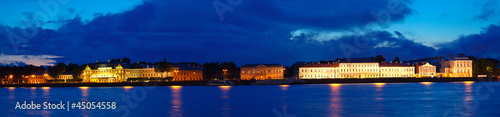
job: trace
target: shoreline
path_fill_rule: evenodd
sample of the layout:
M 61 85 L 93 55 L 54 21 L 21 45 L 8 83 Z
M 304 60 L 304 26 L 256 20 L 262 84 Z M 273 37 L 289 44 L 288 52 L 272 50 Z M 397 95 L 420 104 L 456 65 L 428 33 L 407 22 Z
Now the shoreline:
M 403 83 L 426 82 L 450 82 L 473 81 L 496 81 L 496 78 L 477 78 L 471 77 L 473 78 L 380 78 L 358 79 L 301 79 L 305 82 L 302 84 L 322 84 L 341 83 L 339 84 L 348 83 Z M 211 86 L 207 85 L 207 81 L 189 81 L 187 82 L 134 82 L 112 83 L 64 83 L 30 84 L 0 84 L 0 87 L 112 87 L 135 86 Z M 244 85 L 251 85 L 252 81 L 242 80 L 235 82 L 235 86 Z M 292 85 L 302 85 L 300 84 L 289 84 Z M 277 85 L 282 85 L 280 84 L 274 84 Z

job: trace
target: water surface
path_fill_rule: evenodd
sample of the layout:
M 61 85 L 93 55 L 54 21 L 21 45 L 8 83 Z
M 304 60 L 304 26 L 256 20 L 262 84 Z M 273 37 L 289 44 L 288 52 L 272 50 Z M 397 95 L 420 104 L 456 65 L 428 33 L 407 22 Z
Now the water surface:
M 288 115 L 300 117 L 319 116 L 500 116 L 500 90 L 496 90 L 500 87 L 500 82 L 450 82 L 440 83 L 422 82 L 420 83 L 380 83 L 346 84 L 283 85 L 241 86 L 173 86 L 151 87 L 68 87 L 59 88 L 55 87 L 33 88 L 29 87 L 23 88 L 0 88 L 0 112 L 4 116 L 138 116 L 242 116 L 246 117 L 265 116 L 279 116 Z M 87 101 L 101 102 L 105 101 L 117 103 L 117 110 L 80 110 L 76 109 L 64 110 L 15 110 L 15 104 L 22 101 L 47 102 L 70 102 Z

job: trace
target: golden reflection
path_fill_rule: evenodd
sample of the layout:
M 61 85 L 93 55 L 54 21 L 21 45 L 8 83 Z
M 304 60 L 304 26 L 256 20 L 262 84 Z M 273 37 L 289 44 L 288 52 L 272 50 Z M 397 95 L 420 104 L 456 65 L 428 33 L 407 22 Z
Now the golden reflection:
M 129 92 L 130 89 L 134 87 L 132 86 L 125 86 L 123 87 L 125 91 L 125 92 Z
M 8 88 L 9 92 L 9 100 L 14 100 L 15 94 L 15 87 L 10 87 Z
M 341 86 L 341 84 L 335 83 L 329 85 L 335 87 Z
M 334 117 L 339 117 L 341 112 L 342 112 L 342 107 L 341 96 L 340 87 L 341 89 L 341 84 L 330 84 L 331 93 L 330 104 L 329 104 L 330 109 L 329 113 L 330 112 L 329 116 Z
M 50 94 L 49 90 L 50 92 L 50 87 L 42 87 L 43 93 L 43 97 L 44 101 L 49 101 L 50 99 L 50 95 L 48 94 Z
M 387 83 L 372 83 L 378 87 L 381 87 L 385 85 Z
M 281 89 L 281 90 L 286 91 L 289 86 L 290 85 L 279 85 Z
M 419 82 L 422 84 L 426 86 L 429 86 L 433 83 L 431 82 Z
M 171 105 L 170 116 L 173 117 L 182 117 L 183 115 L 182 105 L 181 94 L 181 90 L 182 86 L 170 86 L 171 88 L 172 93 L 170 94 L 172 94 L 171 99 L 172 97 L 171 102 L 171 103 L 172 107 Z
M 223 98 L 223 107 L 221 108 L 222 112 L 222 114 L 226 117 L 230 116 L 229 115 L 230 107 L 229 108 L 229 103 L 228 99 L 230 98 L 228 95 L 229 91 L 231 88 L 231 86 L 219 86 L 220 90 L 221 88 L 222 93 L 221 98 Z
M 90 87 L 80 87 L 78 88 L 82 90 L 81 91 L 82 95 L 81 93 L 82 97 L 81 100 L 84 101 L 89 101 L 87 100 L 88 92 L 88 88 Z
M 464 98 L 464 102 L 463 102 L 465 110 L 464 111 L 464 115 L 467 116 L 472 116 L 472 113 L 474 109 L 475 104 L 473 103 L 475 103 L 473 98 L 475 97 L 473 97 L 472 84 L 475 82 L 473 81 L 467 81 L 463 82 L 465 83 L 465 89 Z
M 169 86 L 174 89 L 178 89 L 182 88 L 182 86 Z
M 228 92 L 231 88 L 231 86 L 219 86 L 219 87 L 223 93 L 223 94 Z
M 30 88 L 31 90 L 31 97 L 33 100 L 36 96 L 36 87 L 32 87 Z
M 467 85 L 470 85 L 474 83 L 474 81 L 465 81 L 463 82 Z

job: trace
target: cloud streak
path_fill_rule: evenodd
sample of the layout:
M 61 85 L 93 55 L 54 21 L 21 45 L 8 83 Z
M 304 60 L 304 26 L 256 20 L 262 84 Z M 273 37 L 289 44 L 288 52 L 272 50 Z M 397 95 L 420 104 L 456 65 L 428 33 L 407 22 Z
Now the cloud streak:
M 27 65 L 44 66 L 52 66 L 57 62 L 53 59 L 62 58 L 63 58 L 63 56 L 45 55 L 10 55 L 0 54 L 0 64 L 9 65 Z

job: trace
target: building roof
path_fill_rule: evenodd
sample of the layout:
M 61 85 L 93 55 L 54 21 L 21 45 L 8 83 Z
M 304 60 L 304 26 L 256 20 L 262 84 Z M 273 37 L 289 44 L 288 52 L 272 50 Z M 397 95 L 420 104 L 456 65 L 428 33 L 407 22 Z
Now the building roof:
M 407 67 L 412 66 L 406 63 L 381 63 L 380 62 L 379 67 Z
M 335 64 L 331 63 L 332 64 L 306 64 L 301 67 L 339 67 L 339 64 Z
M 260 65 L 262 65 L 268 67 L 284 67 L 282 65 L 278 64 L 248 64 L 241 66 L 243 68 L 247 68 L 256 67 Z
M 177 64 L 173 66 L 178 68 L 178 70 L 203 70 L 203 67 L 199 65 L 187 64 Z
M 374 58 L 342 58 L 344 59 L 339 59 L 338 58 L 339 62 L 344 63 L 369 63 L 376 62 L 372 59 Z
M 452 59 L 453 60 L 470 60 L 468 57 L 464 56 L 457 56 Z
M 97 63 L 93 63 L 89 64 L 89 66 L 91 69 L 95 69 L 103 67 L 110 67 L 115 68 L 119 65 L 120 65 L 124 68 L 131 68 L 131 65 L 127 63 L 123 62 L 95 62 Z

